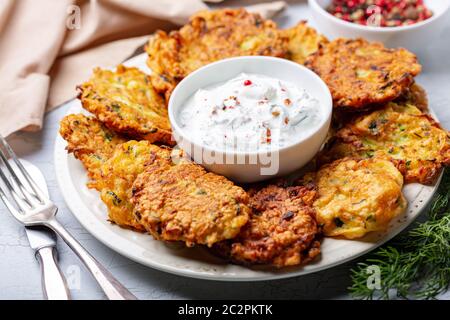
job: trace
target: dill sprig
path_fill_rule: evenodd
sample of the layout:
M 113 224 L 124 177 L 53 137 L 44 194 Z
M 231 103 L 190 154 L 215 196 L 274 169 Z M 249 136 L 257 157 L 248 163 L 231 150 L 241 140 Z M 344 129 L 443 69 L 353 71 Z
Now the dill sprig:
M 441 184 L 428 213 L 428 220 L 422 223 L 418 223 L 409 231 L 386 244 L 378 249 L 363 262 L 358 263 L 351 271 L 352 285 L 349 289 L 352 296 L 358 299 L 389 299 L 394 298 L 417 299 L 434 299 L 440 294 L 448 290 L 450 279 L 450 169 L 446 169 Z M 368 280 L 375 265 L 379 276 L 378 286 L 368 285 Z

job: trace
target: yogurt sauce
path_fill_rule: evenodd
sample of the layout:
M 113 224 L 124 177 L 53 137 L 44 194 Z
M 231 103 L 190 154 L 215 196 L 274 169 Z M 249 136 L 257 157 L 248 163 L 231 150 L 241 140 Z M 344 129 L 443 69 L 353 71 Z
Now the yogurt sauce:
M 213 149 L 242 151 L 273 150 L 293 144 L 313 131 L 316 126 L 321 122 L 323 116 L 318 99 L 310 96 L 306 90 L 297 86 L 293 83 L 257 74 L 246 74 L 242 73 L 229 81 L 200 89 L 187 100 L 179 115 L 179 122 L 181 126 L 193 139 Z

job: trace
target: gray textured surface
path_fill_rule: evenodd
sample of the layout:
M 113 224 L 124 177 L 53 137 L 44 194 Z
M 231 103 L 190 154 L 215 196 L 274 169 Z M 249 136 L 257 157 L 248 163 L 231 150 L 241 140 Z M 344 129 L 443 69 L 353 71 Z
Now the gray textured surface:
M 20 157 L 30 161 L 39 167 L 46 176 L 52 199 L 60 207 L 59 219 L 76 238 L 128 288 L 141 299 L 218 299 L 222 298 L 251 299 L 349 299 L 346 290 L 349 284 L 349 269 L 353 263 L 345 264 L 323 272 L 286 280 L 251 283 L 225 283 L 183 278 L 154 270 L 135 263 L 117 254 L 100 243 L 84 230 L 68 210 L 57 185 L 53 163 L 53 147 L 58 128 L 58 122 L 65 115 L 66 109 L 62 107 L 46 115 L 44 131 L 37 133 L 18 133 L 8 139 Z M 39 266 L 29 246 L 23 229 L 6 211 L 0 204 L 0 299 L 42 299 Z M 440 41 L 431 43 L 421 61 L 424 66 L 424 71 L 417 81 L 428 90 L 431 105 L 446 128 L 450 128 L 450 19 L 447 27 L 440 36 Z M 58 247 L 62 269 L 67 275 L 72 286 L 73 299 L 103 299 L 103 295 L 95 283 L 67 247 L 59 240 Z M 307 18 L 308 14 L 302 2 L 298 5 L 294 5 L 292 0 L 290 8 L 275 19 L 281 24 L 288 26 L 300 19 Z M 441 297 L 450 300 L 450 292 Z M 231 5 L 239 2 L 231 0 Z

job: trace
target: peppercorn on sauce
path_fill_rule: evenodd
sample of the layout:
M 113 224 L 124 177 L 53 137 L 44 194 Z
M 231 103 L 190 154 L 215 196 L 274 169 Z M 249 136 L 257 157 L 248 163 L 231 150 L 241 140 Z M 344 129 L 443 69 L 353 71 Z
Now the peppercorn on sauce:
M 216 150 L 255 151 L 275 150 L 295 143 L 310 134 L 323 118 L 324 111 L 318 100 L 313 97 L 304 89 L 297 86 L 293 83 L 262 75 L 242 73 L 228 81 L 200 89 L 188 99 L 179 114 L 179 122 L 183 130 L 190 135 L 195 142 L 203 144 Z

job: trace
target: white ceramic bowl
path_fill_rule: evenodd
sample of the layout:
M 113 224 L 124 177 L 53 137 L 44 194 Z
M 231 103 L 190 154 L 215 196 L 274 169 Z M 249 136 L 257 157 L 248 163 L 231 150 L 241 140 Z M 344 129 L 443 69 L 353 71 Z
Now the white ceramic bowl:
M 211 171 L 225 176 L 237 182 L 246 183 L 259 181 L 288 174 L 300 168 L 310 161 L 319 150 L 325 139 L 330 124 L 332 109 L 332 99 L 329 89 L 317 75 L 308 69 L 300 65 L 284 59 L 259 56 L 251 56 L 226 59 L 205 66 L 197 70 L 181 81 L 174 90 L 169 101 L 169 116 L 174 136 L 179 146 L 195 161 Z M 320 101 L 322 117 L 320 122 L 311 134 L 286 147 L 275 149 L 270 155 L 265 151 L 241 152 L 230 150 L 214 150 L 192 139 L 191 135 L 180 127 L 179 122 L 180 111 L 189 97 L 199 89 L 229 80 L 242 72 L 252 74 L 259 74 L 294 83 L 303 88 L 313 97 Z
M 422 53 L 439 34 L 445 25 L 446 18 L 450 7 L 450 0 L 424 0 L 425 5 L 433 11 L 433 16 L 426 20 L 409 26 L 391 27 L 378 27 L 364 26 L 342 20 L 334 16 L 326 11 L 326 7 L 331 3 L 331 0 L 308 0 L 312 15 L 318 27 L 319 31 L 331 39 L 338 37 L 354 38 L 361 37 L 371 41 L 381 41 L 388 47 L 394 48 L 399 47 L 404 47 L 418 54 Z

